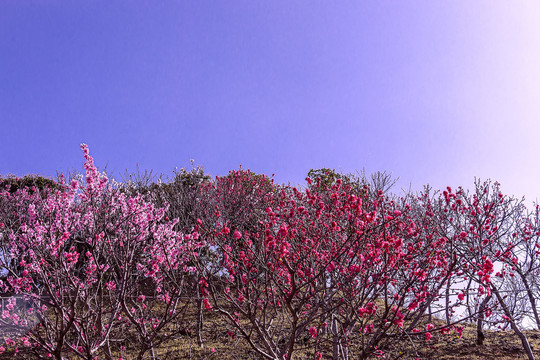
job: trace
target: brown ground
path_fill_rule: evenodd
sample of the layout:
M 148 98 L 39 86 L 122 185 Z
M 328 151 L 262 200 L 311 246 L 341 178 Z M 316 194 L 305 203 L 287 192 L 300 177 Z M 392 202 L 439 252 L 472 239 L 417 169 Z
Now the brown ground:
M 468 359 L 474 360 L 483 359 L 515 360 L 527 358 L 519 339 L 511 330 L 505 331 L 485 331 L 486 338 L 482 346 L 476 345 L 476 341 L 475 332 L 471 329 L 466 329 L 462 338 L 455 337 L 447 338 L 446 341 L 439 339 L 437 343 L 432 344 L 430 349 L 425 349 L 425 359 L 463 360 Z M 540 360 L 540 331 L 528 331 L 526 334 L 533 351 L 536 358 Z
M 426 360 L 434 359 L 449 360 L 477 360 L 484 359 L 511 360 L 528 359 L 519 339 L 511 330 L 503 331 L 485 331 L 486 338 L 482 346 L 476 345 L 476 334 L 474 326 L 466 326 L 463 332 L 463 337 L 459 338 L 456 334 L 442 336 L 437 334 L 427 344 L 417 345 L 417 353 L 420 358 Z M 247 359 L 260 359 L 242 340 L 229 338 L 221 326 L 207 322 L 204 331 L 204 338 L 205 344 L 202 348 L 198 346 L 196 337 L 192 334 L 179 335 L 176 339 L 159 348 L 159 360 L 192 359 L 226 360 Z M 535 357 L 540 360 L 540 331 L 527 331 L 526 334 L 533 349 Z M 390 351 L 395 354 L 402 350 L 402 356 L 386 357 L 385 359 L 399 359 L 404 360 L 415 359 L 416 355 L 412 352 L 409 345 L 403 343 L 403 348 L 398 351 Z M 11 351 L 0 355 L 0 359 L 32 359 L 35 357 L 21 353 L 16 356 Z M 300 350 L 294 358 L 300 360 L 312 359 L 313 355 L 312 349 L 305 349 L 305 351 Z M 129 360 L 133 354 L 128 353 L 123 355 L 124 360 Z M 330 348 L 323 359 L 330 360 Z M 349 360 L 355 360 L 354 355 Z
M 418 349 L 418 355 L 424 360 L 436 359 L 447 360 L 478 360 L 482 359 L 513 360 L 528 359 L 519 340 L 512 331 L 485 331 L 486 338 L 482 346 L 477 346 L 474 327 L 466 327 L 461 338 L 456 335 L 450 335 L 433 338 L 428 345 Z M 196 344 L 196 340 L 192 339 L 171 345 L 168 359 L 208 359 L 225 360 L 248 359 L 259 359 L 243 342 L 231 339 L 223 334 L 212 334 L 208 332 L 204 348 L 199 348 Z M 533 349 L 536 358 L 540 360 L 540 331 L 528 331 L 526 334 Z M 415 355 L 411 354 L 398 358 L 404 360 L 415 359 Z M 297 355 L 296 360 L 312 359 Z M 326 360 L 331 360 L 331 357 L 322 357 Z

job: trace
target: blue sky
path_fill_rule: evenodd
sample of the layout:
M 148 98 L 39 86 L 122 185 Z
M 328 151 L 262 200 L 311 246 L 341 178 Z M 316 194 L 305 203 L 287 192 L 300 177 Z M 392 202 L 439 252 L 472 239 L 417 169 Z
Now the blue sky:
M 174 167 L 189 166 L 191 158 L 214 176 L 242 166 L 259 173 L 276 174 L 276 181 L 301 184 L 310 168 L 330 167 L 346 172 L 386 170 L 401 178 L 399 186 L 420 189 L 426 182 L 438 189 L 447 185 L 471 187 L 474 177 L 501 181 L 503 191 L 532 200 L 540 199 L 540 66 L 540 3 L 532 1 L 250 1 L 75 1 L 1 1 L 0 8 L 0 173 L 55 175 L 58 169 L 80 169 L 83 161 L 79 143 L 86 142 L 99 167 L 107 166 L 116 176 L 139 167 L 170 175 Z

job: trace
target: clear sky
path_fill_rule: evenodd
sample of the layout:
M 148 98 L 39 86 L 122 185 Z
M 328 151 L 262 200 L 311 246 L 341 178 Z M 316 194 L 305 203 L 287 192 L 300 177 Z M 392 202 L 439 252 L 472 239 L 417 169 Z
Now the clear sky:
M 310 168 L 332 167 L 345 172 L 386 170 L 401 178 L 399 186 L 420 189 L 426 182 L 439 189 L 447 185 L 471 187 L 475 176 L 500 181 L 504 192 L 540 201 L 540 1 L 252 1 L 35 1 L 1 0 L 0 5 L 0 174 L 38 174 L 53 177 L 59 169 L 81 169 L 83 161 L 79 143 L 87 142 L 99 168 L 106 166 L 117 176 L 138 166 L 170 175 L 175 166 L 189 166 L 191 158 L 214 176 L 242 166 L 259 173 L 276 174 L 276 181 L 301 184 Z

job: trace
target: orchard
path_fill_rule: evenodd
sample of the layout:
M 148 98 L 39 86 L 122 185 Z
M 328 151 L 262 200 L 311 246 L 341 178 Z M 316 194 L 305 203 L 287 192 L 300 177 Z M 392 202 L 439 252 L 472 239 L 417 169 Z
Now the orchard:
M 475 323 L 477 344 L 484 343 L 486 329 L 506 329 L 515 333 L 529 359 L 535 359 L 524 330 L 526 326 L 540 327 L 540 318 L 536 305 L 540 295 L 540 284 L 536 279 L 540 266 L 540 208 L 526 209 L 524 202 L 501 193 L 499 183 L 476 182 L 473 191 L 448 188 L 437 192 L 427 187 L 419 194 L 394 195 L 388 191 L 388 178 L 380 173 L 371 178 L 341 175 L 327 169 L 311 171 L 303 188 L 275 184 L 272 178 L 241 169 L 213 179 L 198 168 L 176 172 L 172 182 L 114 182 L 98 171 L 86 145 L 82 144 L 85 174 L 53 181 L 10 178 L 0 181 L 0 290 L 2 294 L 0 352 L 9 358 L 48 359 L 166 359 L 167 347 L 186 337 L 195 337 L 197 348 L 209 348 L 205 329 L 211 329 L 233 344 L 246 347 L 257 359 L 323 359 L 418 358 L 417 350 L 445 337 L 461 337 L 464 325 Z M 183 349 L 180 355 L 189 359 L 192 349 Z

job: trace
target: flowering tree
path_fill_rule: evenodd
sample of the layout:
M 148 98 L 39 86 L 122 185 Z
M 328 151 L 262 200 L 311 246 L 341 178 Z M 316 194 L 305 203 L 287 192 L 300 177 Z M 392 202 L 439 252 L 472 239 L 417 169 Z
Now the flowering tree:
M 519 220 L 510 237 L 509 235 L 506 241 L 499 246 L 500 250 L 499 257 L 505 264 L 500 274 L 508 274 L 510 279 L 517 278 L 513 283 L 518 283 L 519 285 L 515 287 L 514 297 L 523 299 L 522 303 L 526 303 L 524 314 L 533 320 L 538 330 L 540 327 L 540 316 L 538 312 L 537 306 L 540 296 L 540 285 L 537 279 L 540 272 L 540 209 L 537 204 L 532 211 L 520 216 Z
M 479 301 L 478 328 L 478 342 L 482 343 L 483 335 L 481 325 L 485 318 L 491 315 L 493 309 L 488 306 L 489 301 L 492 297 L 502 312 L 502 317 L 509 322 L 511 327 L 520 339 L 530 360 L 534 358 L 526 337 L 516 321 L 517 312 L 513 313 L 502 292 L 508 276 L 514 277 L 513 271 L 520 267 L 520 256 L 518 252 L 530 247 L 531 236 L 517 237 L 516 231 L 523 228 L 526 218 L 522 201 L 518 201 L 501 193 L 498 183 L 476 181 L 474 192 L 470 193 L 460 188 L 454 193 L 450 187 L 444 191 L 439 199 L 440 209 L 437 220 L 441 234 L 451 240 L 460 261 L 459 275 L 469 280 L 466 287 L 461 293 L 461 300 L 465 294 L 468 301 L 471 290 L 471 284 L 475 284 L 476 298 L 484 297 L 484 301 Z M 536 255 L 529 251 L 529 255 Z
M 39 358 L 65 359 L 69 356 L 92 360 L 99 354 L 108 359 L 118 358 L 123 350 L 116 344 L 125 340 L 125 326 L 135 327 L 141 347 L 137 356 L 141 358 L 159 342 L 158 334 L 172 318 L 178 315 L 179 296 L 183 289 L 181 274 L 184 255 L 183 240 L 172 228 L 174 223 L 162 221 L 165 209 L 159 209 L 137 197 L 125 196 L 109 185 L 107 177 L 98 173 L 86 145 L 81 145 L 85 158 L 86 180 L 84 184 L 74 181 L 68 185 L 62 184 L 64 191 L 57 190 L 41 201 L 29 204 L 19 230 L 8 234 L 9 247 L 5 251 L 0 264 L 11 274 L 1 284 L 3 291 L 20 295 L 28 304 L 28 310 L 22 314 L 12 306 L 4 316 L 15 326 L 29 328 L 20 342 Z M 156 314 L 153 307 L 146 306 L 140 284 L 143 278 L 150 279 L 154 295 L 165 304 L 165 310 Z M 7 346 L 15 346 L 11 339 L 5 339 Z M 27 196 L 23 191 L 14 195 L 23 198 Z M 20 267 L 22 272 L 15 271 Z
M 408 206 L 402 208 L 378 191 L 373 199 L 366 196 L 370 192 L 358 192 L 338 179 L 330 187 L 319 181 L 304 192 L 288 186 L 275 186 L 273 190 L 257 196 L 242 196 L 241 209 L 255 209 L 254 212 L 234 212 L 238 215 L 245 214 L 248 219 L 238 216 L 230 229 L 228 219 L 222 216 L 209 243 L 217 257 L 216 261 L 199 265 L 201 291 L 205 296 L 206 309 L 219 313 L 229 324 L 229 335 L 242 337 L 260 356 L 270 359 L 291 359 L 295 352 L 306 348 L 319 352 L 331 345 L 335 358 L 348 358 L 350 341 L 363 343 L 351 356 L 366 358 L 408 337 L 421 335 L 428 339 L 429 332 L 413 328 L 429 303 L 439 298 L 439 289 L 445 284 L 457 263 L 456 259 L 443 251 L 431 251 L 444 240 L 434 237 L 434 230 L 418 230 Z M 234 194 L 243 193 L 242 187 L 228 186 L 225 198 L 239 200 Z M 258 189 L 255 178 L 248 184 L 250 189 Z M 255 204 L 263 204 L 267 207 L 261 212 Z
M 329 269 L 328 278 L 341 296 L 334 298 L 335 309 L 318 330 L 320 334 L 327 334 L 329 338 L 325 344 L 332 344 L 334 358 L 348 358 L 350 353 L 348 349 L 353 342 L 362 344 L 356 351 L 353 357 L 365 358 L 398 348 L 396 343 L 422 338 L 429 339 L 431 335 L 428 330 L 418 330 L 415 326 L 430 304 L 439 299 L 441 287 L 446 283 L 457 263 L 456 259 L 441 246 L 444 240 L 434 236 L 434 229 L 422 223 L 409 202 L 410 198 L 394 199 L 384 196 L 383 190 L 373 191 L 366 189 L 358 207 L 346 204 L 344 214 L 349 221 L 353 219 L 350 209 L 356 209 L 358 223 L 355 228 L 353 223 L 337 222 L 353 232 L 347 235 L 347 241 L 353 240 L 354 244 L 342 261 Z M 339 180 L 330 193 L 330 199 L 348 198 L 346 196 L 337 197 L 334 191 L 340 188 Z M 320 341 L 322 349 L 325 342 L 324 335 Z M 450 327 L 442 328 L 446 334 L 450 331 Z M 336 203 L 329 205 L 333 208 Z

